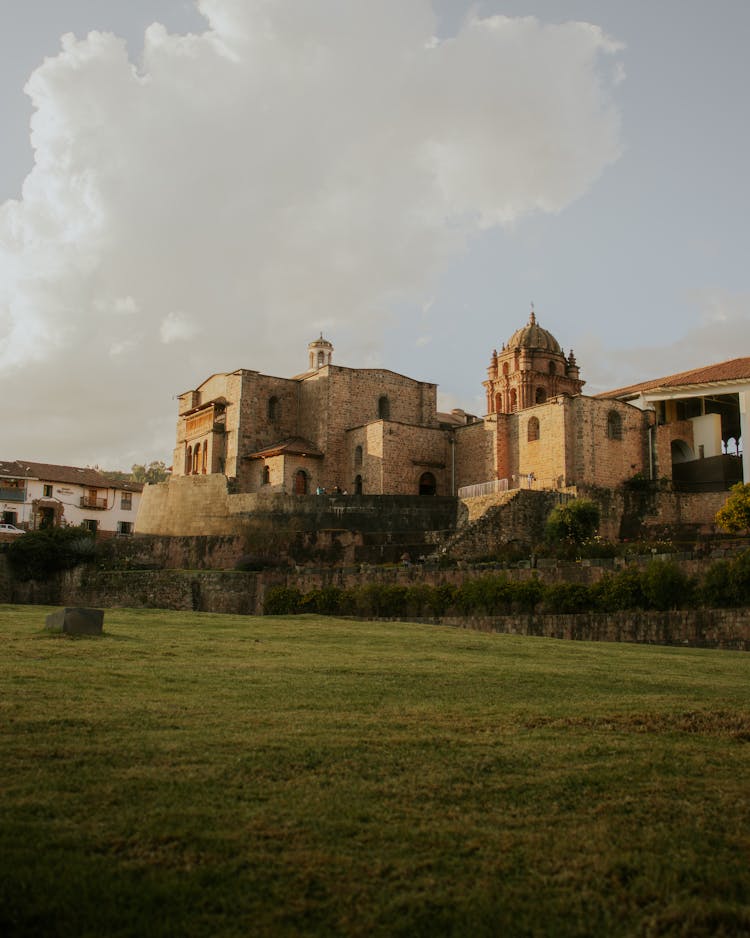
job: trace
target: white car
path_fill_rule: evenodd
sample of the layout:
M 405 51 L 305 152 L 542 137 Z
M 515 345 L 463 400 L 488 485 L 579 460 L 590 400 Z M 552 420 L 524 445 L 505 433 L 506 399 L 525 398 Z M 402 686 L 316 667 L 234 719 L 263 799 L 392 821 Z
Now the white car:
M 26 532 L 12 524 L 4 523 L 0 523 L 0 534 L 12 534 L 14 535 L 25 534 Z

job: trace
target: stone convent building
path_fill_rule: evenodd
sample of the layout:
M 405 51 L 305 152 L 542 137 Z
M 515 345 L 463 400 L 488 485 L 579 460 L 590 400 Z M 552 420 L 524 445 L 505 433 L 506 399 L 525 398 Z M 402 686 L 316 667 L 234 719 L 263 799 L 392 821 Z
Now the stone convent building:
M 533 310 L 527 323 L 491 354 L 486 381 L 486 415 L 478 418 L 457 409 L 448 414 L 437 411 L 437 386 L 382 369 L 357 369 L 335 364 L 333 345 L 321 335 L 308 346 L 307 371 L 287 379 L 244 369 L 212 375 L 195 389 L 180 395 L 173 478 L 220 475 L 229 480 L 230 492 L 296 495 L 343 491 L 353 495 L 477 495 L 521 487 L 561 490 L 584 484 L 611 488 L 639 475 L 647 479 L 667 478 L 684 485 L 725 485 L 749 475 L 742 467 L 740 438 L 747 439 L 747 417 L 750 398 L 750 359 L 739 359 L 591 397 L 582 393 L 584 385 L 573 351 L 566 355 L 556 338 L 538 324 Z

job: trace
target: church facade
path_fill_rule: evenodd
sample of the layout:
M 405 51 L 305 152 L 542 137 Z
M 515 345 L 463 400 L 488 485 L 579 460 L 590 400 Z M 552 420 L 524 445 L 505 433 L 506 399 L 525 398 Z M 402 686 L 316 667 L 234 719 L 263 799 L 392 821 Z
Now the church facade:
M 302 495 L 325 491 L 367 495 L 476 495 L 522 487 L 562 490 L 584 485 L 612 488 L 634 477 L 676 479 L 675 466 L 682 463 L 681 479 L 716 484 L 749 478 L 742 464 L 740 439 L 747 438 L 747 415 L 750 396 L 750 358 L 702 369 L 698 380 L 691 382 L 692 371 L 596 396 L 586 396 L 574 352 L 565 353 L 555 337 L 539 325 L 533 310 L 527 323 L 491 354 L 485 382 L 486 414 L 480 418 L 458 410 L 441 414 L 437 409 L 437 386 L 385 370 L 347 368 L 334 363 L 334 347 L 322 335 L 307 347 L 307 371 L 287 379 L 245 369 L 213 375 L 180 397 L 172 477 L 223 475 L 234 493 Z

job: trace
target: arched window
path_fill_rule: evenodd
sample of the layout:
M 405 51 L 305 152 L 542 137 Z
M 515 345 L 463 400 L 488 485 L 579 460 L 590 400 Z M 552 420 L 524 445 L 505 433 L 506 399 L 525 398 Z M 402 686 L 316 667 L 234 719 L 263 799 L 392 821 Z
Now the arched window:
M 510 404 L 510 411 L 515 412 L 518 408 L 517 397 L 517 393 L 516 389 L 511 389 L 509 402 Z
M 192 447 L 189 445 L 186 446 L 185 461 L 185 466 L 184 470 L 186 476 L 192 473 Z
M 554 361 L 550 361 L 548 367 L 548 371 L 550 375 L 554 375 L 557 373 L 556 364 Z
M 360 444 L 355 448 L 354 455 L 354 464 L 355 468 L 361 467 L 363 462 L 363 448 Z
M 612 440 L 622 440 L 622 419 L 620 415 L 617 411 L 612 410 L 608 413 L 607 420 L 607 437 Z
M 279 399 L 275 396 L 269 398 L 267 412 L 268 420 L 272 423 L 276 423 L 280 420 L 281 412 L 281 404 Z
M 363 481 L 361 475 L 357 475 L 354 482 L 354 495 L 363 495 Z
M 390 404 L 387 396 L 380 396 L 378 403 L 378 415 L 379 419 L 387 420 L 390 419 Z
M 202 474 L 207 474 L 208 458 L 208 441 L 204 441 L 202 449 L 202 463 L 201 470 Z
M 294 477 L 294 494 L 299 495 L 306 495 L 308 492 L 308 480 L 307 473 L 302 469 L 298 469 Z
M 684 441 L 679 439 L 671 440 L 671 453 L 672 463 L 678 463 L 690 461 L 694 460 L 694 453 L 691 447 Z
M 324 352 L 319 350 L 318 355 L 318 366 L 319 368 L 323 366 L 324 364 L 325 359 Z
M 265 485 L 270 484 L 270 467 L 264 464 L 262 472 L 262 484 Z
M 546 402 L 547 398 L 547 394 L 545 389 L 541 387 L 536 388 L 535 401 L 536 404 L 541 404 Z
M 201 450 L 200 443 L 195 445 L 194 450 L 193 459 L 192 474 L 198 474 L 199 470 L 200 460 L 200 456 Z
M 436 494 L 436 480 L 434 475 L 430 472 L 425 472 L 420 476 L 419 483 L 419 494 L 429 496 Z
M 540 439 L 540 424 L 538 418 L 532 416 L 529 420 L 527 430 L 527 438 L 529 442 L 536 441 Z
M 509 373 L 509 365 L 507 361 L 504 361 L 502 367 L 502 374 L 506 377 Z
M 502 395 L 498 392 L 495 397 L 495 412 L 499 413 L 502 412 Z

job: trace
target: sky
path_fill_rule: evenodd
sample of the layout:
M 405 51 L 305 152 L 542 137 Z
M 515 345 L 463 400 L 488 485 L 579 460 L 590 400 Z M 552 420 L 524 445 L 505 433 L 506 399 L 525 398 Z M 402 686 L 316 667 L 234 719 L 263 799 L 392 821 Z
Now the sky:
M 483 414 L 483 382 L 492 352 L 529 319 L 529 309 L 577 359 L 590 394 L 750 353 L 750 286 L 747 261 L 750 188 L 747 183 L 750 2 L 732 0 L 282 0 L 0 0 L 0 392 L 7 405 L 1 458 L 123 469 L 156 459 L 172 462 L 178 396 L 213 373 L 244 368 L 289 377 L 307 368 L 307 344 L 321 332 L 334 343 L 336 365 L 385 368 L 439 385 L 439 406 Z

